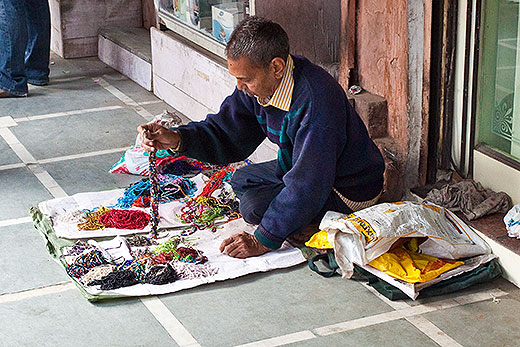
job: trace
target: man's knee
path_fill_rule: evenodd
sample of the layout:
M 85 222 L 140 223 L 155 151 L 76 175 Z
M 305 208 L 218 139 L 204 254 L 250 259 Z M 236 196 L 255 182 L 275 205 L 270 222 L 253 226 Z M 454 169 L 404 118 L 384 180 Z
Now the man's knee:
M 261 221 L 263 214 L 261 215 L 256 211 L 255 207 L 249 204 L 240 201 L 239 207 L 239 211 L 245 221 L 250 224 L 259 225 Z
M 234 192 L 237 196 L 238 198 L 242 198 L 241 197 L 244 192 L 244 187 L 248 184 L 248 180 L 249 174 L 243 169 L 247 168 L 245 167 L 235 171 L 232 176 L 230 182 L 229 182 Z

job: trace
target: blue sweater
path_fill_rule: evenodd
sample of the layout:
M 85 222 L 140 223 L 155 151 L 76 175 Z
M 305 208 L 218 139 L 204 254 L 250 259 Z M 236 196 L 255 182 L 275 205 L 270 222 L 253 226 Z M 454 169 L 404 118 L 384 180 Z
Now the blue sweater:
M 248 157 L 266 137 L 279 147 L 277 173 L 286 185 L 271 203 L 255 233 L 256 238 L 267 247 L 277 249 L 287 237 L 303 229 L 323 207 L 334 186 L 342 191 L 376 182 L 381 182 L 384 169 L 384 161 L 377 147 L 369 137 L 365 126 L 348 101 L 343 89 L 326 71 L 300 56 L 293 56 L 295 66 L 293 71 L 294 87 L 290 110 L 286 112 L 272 106 L 262 107 L 254 97 L 249 97 L 238 90 L 224 100 L 218 113 L 208 115 L 204 121 L 190 123 L 177 128 L 182 139 L 179 153 L 215 164 L 223 164 L 242 160 Z M 375 196 L 366 196 L 367 200 Z

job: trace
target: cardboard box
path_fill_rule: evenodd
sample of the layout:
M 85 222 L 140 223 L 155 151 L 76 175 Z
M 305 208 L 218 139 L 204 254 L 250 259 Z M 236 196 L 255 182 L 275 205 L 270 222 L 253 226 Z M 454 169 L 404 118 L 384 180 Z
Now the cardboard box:
M 212 33 L 214 37 L 218 40 L 222 42 L 227 43 L 234 29 L 238 24 L 244 17 L 244 7 L 242 2 L 238 3 L 226 3 L 212 6 Z

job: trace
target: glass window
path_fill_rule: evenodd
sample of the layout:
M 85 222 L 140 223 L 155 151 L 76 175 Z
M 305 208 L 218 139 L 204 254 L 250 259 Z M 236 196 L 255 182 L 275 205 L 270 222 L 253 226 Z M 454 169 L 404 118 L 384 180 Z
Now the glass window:
M 159 0 L 159 8 L 158 15 L 165 23 L 168 28 L 211 51 L 216 54 L 223 55 L 223 47 L 228 40 L 233 30 L 244 17 L 250 14 L 250 0 L 230 1 L 232 0 Z
M 482 42 L 480 64 L 480 71 L 478 121 L 478 142 L 498 151 L 515 160 L 520 162 L 520 75 L 519 32 L 520 28 L 519 21 L 519 0 L 500 0 L 496 1 L 486 1 L 483 13 Z

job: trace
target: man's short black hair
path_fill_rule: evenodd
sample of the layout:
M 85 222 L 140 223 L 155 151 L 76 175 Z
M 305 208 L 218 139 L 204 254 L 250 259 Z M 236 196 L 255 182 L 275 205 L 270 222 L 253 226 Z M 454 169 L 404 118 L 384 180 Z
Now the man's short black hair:
M 274 22 L 264 18 L 255 16 L 250 16 L 241 21 L 232 34 L 226 47 L 226 54 L 228 59 L 237 60 L 242 57 L 246 57 L 254 64 L 263 68 L 267 68 L 272 60 L 278 56 L 286 61 L 289 54 L 289 44 L 288 35 L 280 25 Z

